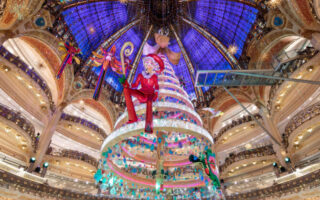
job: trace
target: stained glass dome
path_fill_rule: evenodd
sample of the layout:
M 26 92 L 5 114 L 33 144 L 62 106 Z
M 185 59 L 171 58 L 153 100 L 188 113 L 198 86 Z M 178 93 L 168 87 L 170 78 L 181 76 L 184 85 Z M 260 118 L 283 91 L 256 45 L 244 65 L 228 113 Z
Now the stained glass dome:
M 191 98 L 197 98 L 192 79 L 194 79 L 197 70 L 223 69 L 231 69 L 234 67 L 226 57 L 228 47 L 235 47 L 235 52 L 233 52 L 235 59 L 239 59 L 241 55 L 247 37 L 256 18 L 258 11 L 254 3 L 249 0 L 238 1 L 220 0 L 177 1 L 169 0 L 163 1 L 131 0 L 124 3 L 120 1 L 72 1 L 62 2 L 61 7 L 64 19 L 75 41 L 83 53 L 83 60 L 87 62 L 93 51 L 96 51 L 100 46 L 104 46 L 105 41 L 112 36 L 114 37 L 111 43 L 107 45 L 108 49 L 115 45 L 118 52 L 125 41 L 131 41 L 135 47 L 134 53 L 130 57 L 131 61 L 135 59 L 150 26 L 153 25 L 152 33 L 158 32 L 159 29 L 164 27 L 168 28 L 172 25 L 177 34 L 175 38 L 173 30 L 169 29 L 170 43 L 169 47 L 172 51 L 181 52 L 188 55 L 182 56 L 178 65 L 174 66 L 174 70 L 178 78 L 182 78 L 185 83 L 185 88 Z M 117 92 L 122 92 L 122 86 L 117 81 L 118 75 L 109 70 L 105 78 L 107 83 L 113 87 Z M 191 21 L 205 30 L 223 46 L 224 51 L 214 43 L 204 34 L 193 26 L 185 22 L 184 18 Z M 147 39 L 147 43 L 151 45 L 155 43 L 151 33 Z M 190 65 L 195 71 L 190 72 L 186 59 L 187 56 L 190 60 Z M 137 66 L 136 74 L 140 72 L 143 66 L 140 61 Z M 126 27 L 128 28 L 119 35 L 119 30 Z M 135 20 L 141 20 L 132 26 L 128 27 Z M 182 42 L 182 47 L 177 42 L 177 36 Z M 98 74 L 100 69 L 95 68 L 91 69 Z M 203 88 L 204 93 L 208 88 Z M 184 52 L 180 49 L 184 48 Z

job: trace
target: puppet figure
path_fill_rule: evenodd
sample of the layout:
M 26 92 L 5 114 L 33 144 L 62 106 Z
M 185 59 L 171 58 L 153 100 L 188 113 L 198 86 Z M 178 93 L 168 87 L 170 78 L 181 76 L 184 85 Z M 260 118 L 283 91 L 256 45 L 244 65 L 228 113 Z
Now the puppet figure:
M 140 74 L 138 76 L 136 80 L 133 84 L 130 84 L 125 80 L 123 84 L 124 88 L 124 93 L 128 114 L 128 123 L 133 123 L 138 121 L 134 106 L 132 99 L 132 96 L 136 97 L 140 103 L 147 103 L 146 110 L 146 114 L 145 133 L 153 133 L 153 119 L 152 106 L 152 102 L 156 101 L 158 97 L 159 88 L 158 81 L 158 76 L 164 69 L 164 63 L 162 59 L 158 55 L 154 54 L 150 54 L 143 58 L 144 71 Z M 137 89 L 140 84 L 141 88 Z

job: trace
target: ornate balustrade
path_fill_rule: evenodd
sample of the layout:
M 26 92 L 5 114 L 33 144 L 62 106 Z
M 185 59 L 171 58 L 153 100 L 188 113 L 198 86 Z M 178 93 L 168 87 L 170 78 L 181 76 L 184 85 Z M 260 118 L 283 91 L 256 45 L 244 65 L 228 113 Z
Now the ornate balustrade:
M 310 47 L 311 48 L 306 48 L 306 49 L 300 52 L 298 52 L 298 55 L 297 59 L 289 61 L 289 62 L 281 64 L 282 66 L 279 67 L 279 71 L 280 71 L 283 77 L 287 77 L 292 73 L 298 69 L 316 55 L 319 51 L 315 49 Z M 283 83 L 284 82 L 283 80 L 279 80 L 276 84 L 271 87 L 269 94 L 269 98 L 267 106 L 268 110 L 271 111 L 273 107 L 273 100 L 277 92 L 277 91 Z
M 29 66 L 25 63 L 18 57 L 17 57 L 9 52 L 6 48 L 1 45 L 0 48 L 0 56 L 1 56 L 11 63 L 13 64 L 22 71 L 28 76 L 36 82 L 40 87 L 43 92 L 44 92 L 48 99 L 50 108 L 52 112 L 55 108 L 55 106 L 53 101 L 51 92 L 49 88 L 45 82 L 34 70 L 29 68 Z
M 52 187 L 46 184 L 42 184 L 31 181 L 12 174 L 4 171 L 0 170 L 0 187 L 5 188 L 7 192 L 12 191 L 14 191 L 22 193 L 28 193 L 29 195 L 33 195 L 38 197 L 42 199 L 51 199 L 62 200 L 60 199 L 69 200 L 76 200 L 74 199 L 81 200 L 115 200 L 116 198 L 107 197 L 107 196 L 100 197 L 95 195 L 79 193 L 68 190 Z M 127 198 L 122 198 L 125 199 Z
M 232 121 L 232 123 L 226 126 L 221 129 L 220 130 L 217 136 L 214 139 L 216 143 L 221 137 L 221 136 L 229 130 L 239 125 L 249 122 L 254 121 L 254 120 L 250 115 L 246 115 L 248 116 L 245 116 L 235 121 Z M 253 116 L 257 119 L 262 119 L 261 115 L 260 114 L 256 114 Z
M 83 126 L 85 126 L 93 130 L 98 133 L 104 138 L 108 137 L 107 136 L 107 135 L 104 130 L 103 130 L 100 128 L 95 124 L 85 119 L 83 119 L 79 117 L 74 116 L 66 114 L 67 113 L 63 113 L 61 117 L 61 119 L 67 121 L 80 124 Z
M 289 195 L 294 193 L 295 194 L 305 190 L 310 190 L 312 189 L 320 186 L 320 170 L 317 170 L 317 171 L 310 173 L 306 175 L 290 181 L 279 184 L 273 185 L 273 186 L 262 189 L 260 189 L 245 193 L 229 196 L 226 197 L 227 200 L 240 200 L 238 199 L 245 200 L 264 199 L 269 197 L 273 197 L 279 200 L 281 196 Z
M 292 132 L 302 125 L 306 122 L 310 120 L 319 115 L 320 115 L 320 102 L 319 102 L 310 106 L 296 114 L 289 122 L 286 126 L 285 131 L 283 135 L 283 142 L 288 148 L 289 142 L 288 140 Z
M 72 150 L 70 150 L 64 149 L 66 150 L 58 151 L 52 151 L 48 154 L 50 155 L 60 157 L 68 158 L 78 160 L 80 160 L 96 167 L 98 166 L 98 161 L 96 159 L 89 155 L 85 153 L 80 152 Z
M 232 164 L 239 161 L 248 159 L 252 158 L 261 157 L 272 155 L 276 154 L 275 153 L 271 144 L 267 146 L 261 147 L 254 149 L 243 151 L 236 154 L 232 154 L 227 157 L 224 164 L 220 166 L 220 172 L 224 171 L 226 169 Z
M 35 134 L 35 129 L 31 122 L 30 122 L 19 114 L 18 112 L 11 110 L 0 104 L 0 115 L 4 118 L 16 124 L 17 125 L 29 135 L 31 139 L 33 148 L 35 148 L 36 141 Z

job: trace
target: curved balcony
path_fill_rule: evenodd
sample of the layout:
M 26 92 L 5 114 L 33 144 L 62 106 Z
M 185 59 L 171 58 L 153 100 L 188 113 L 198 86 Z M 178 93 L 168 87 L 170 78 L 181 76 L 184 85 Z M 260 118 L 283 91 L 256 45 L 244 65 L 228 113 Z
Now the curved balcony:
M 79 160 L 87 163 L 93 166 L 98 167 L 98 161 L 96 159 L 89 155 L 84 153 L 72 150 L 69 150 L 65 149 L 61 151 L 54 151 L 49 153 L 48 155 L 54 156 L 56 157 L 60 157 L 72 159 Z
M 320 102 L 317 103 L 312 105 L 301 111 L 294 116 L 289 122 L 286 126 L 285 131 L 282 135 L 283 137 L 283 142 L 286 146 L 287 148 L 289 145 L 289 137 L 292 135 L 290 134 L 305 123 L 320 115 Z
M 293 59 L 289 57 L 288 62 L 281 63 L 277 68 L 278 68 L 282 75 L 282 76 L 287 77 L 301 67 L 318 53 L 318 50 L 317 50 L 313 48 L 307 48 L 301 52 L 297 52 L 297 56 Z M 269 94 L 269 98 L 268 102 L 267 107 L 269 111 L 272 111 L 274 106 L 273 104 L 277 93 L 278 93 L 278 90 L 285 81 L 281 80 L 278 80 L 276 84 L 271 87 Z
M 18 113 L 12 110 L 11 110 L 0 104 L 0 113 L 1 117 L 5 118 L 5 119 L 10 121 L 14 123 L 22 129 L 30 138 L 32 142 L 32 146 L 35 150 L 36 141 L 35 134 L 35 129 L 31 122 L 30 122 Z
M 245 193 L 229 196 L 226 197 L 227 200 L 240 200 L 238 199 L 245 200 L 266 199 L 269 197 L 276 199 L 280 199 L 281 196 L 296 194 L 301 192 L 302 191 L 307 190 L 311 190 L 320 186 L 320 170 L 315 171 L 299 178 L 286 182 L 262 189 L 260 189 Z
M 246 123 L 254 121 L 254 120 L 251 116 L 247 115 L 248 116 L 245 116 L 235 121 L 232 121 L 232 123 L 226 126 L 221 129 L 220 130 L 218 134 L 214 139 L 215 142 L 217 142 L 224 134 L 230 130 L 235 127 L 243 124 Z M 255 114 L 254 117 L 259 120 L 260 119 L 262 118 L 260 114 Z
M 52 112 L 55 108 L 54 102 L 53 101 L 51 92 L 49 88 L 43 79 L 33 70 L 28 67 L 26 63 L 23 62 L 20 58 L 15 56 L 12 54 L 6 49 L 1 44 L 0 49 L 0 56 L 1 56 L 11 63 L 13 64 L 19 69 L 32 79 L 35 83 L 39 85 L 39 86 L 46 96 L 49 102 L 50 108 Z
M 69 190 L 53 187 L 47 184 L 38 183 L 30 180 L 25 179 L 13 174 L 0 170 L 0 188 L 5 188 L 5 191 L 8 192 L 12 191 L 16 193 L 27 193 L 29 197 L 34 195 L 36 198 L 47 199 L 72 199 L 83 200 L 87 199 L 94 200 L 109 200 L 113 199 L 106 196 L 100 197 L 95 195 L 80 193 Z M 125 199 L 127 198 L 122 198 Z
M 74 116 L 63 113 L 61 116 L 61 120 L 69 121 L 70 122 L 80 124 L 92 130 L 93 130 L 98 133 L 105 139 L 107 136 L 107 135 L 104 130 L 103 130 L 100 128 L 95 124 L 91 122 L 86 120 L 79 117 Z
M 266 156 L 275 155 L 272 145 L 268 145 L 268 146 L 261 147 L 254 149 L 243 151 L 236 154 L 234 154 L 228 155 L 230 156 L 226 158 L 224 164 L 219 167 L 220 168 L 220 172 L 224 172 L 233 164 L 237 162 L 239 162 L 243 160 L 247 160 L 253 158 L 265 157 Z

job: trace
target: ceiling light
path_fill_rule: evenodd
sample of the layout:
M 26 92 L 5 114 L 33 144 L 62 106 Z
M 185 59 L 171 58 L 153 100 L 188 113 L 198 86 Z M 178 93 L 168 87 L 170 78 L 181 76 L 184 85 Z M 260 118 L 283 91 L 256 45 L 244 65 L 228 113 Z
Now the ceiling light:
M 241 165 L 244 167 L 245 167 L 248 165 L 246 164 Z
M 18 80 L 22 80 L 22 77 L 21 76 L 17 76 L 17 77 Z
M 301 79 L 302 77 L 302 75 L 299 75 L 297 78 L 297 79 Z
M 313 131 L 312 127 L 311 129 L 310 127 L 307 131 L 310 133 Z
M 8 133 L 12 130 L 11 129 L 10 127 L 6 127 L 5 130 L 6 133 Z
M 314 71 L 313 70 L 313 66 L 309 66 L 308 68 L 307 66 L 307 71 L 310 72 Z
M 246 150 L 247 149 L 251 149 L 252 147 L 253 146 L 249 143 L 245 145 Z
M 92 27 L 90 27 L 89 30 L 91 34 L 95 33 L 95 29 Z
M 287 89 L 291 88 L 292 85 L 290 83 L 287 87 Z
M 30 85 L 28 85 L 28 88 L 30 89 L 34 88 Z
M 38 93 L 35 95 L 38 97 L 40 97 L 40 94 Z
M 274 8 L 278 6 L 281 2 L 281 0 L 270 0 L 268 3 L 268 5 L 272 8 Z
M 299 143 L 299 141 L 295 141 L 294 144 L 298 145 Z
M 258 162 L 254 162 L 252 164 L 254 165 Z
M 228 51 L 230 54 L 236 54 L 238 50 L 238 47 L 235 45 L 233 44 L 229 46 Z
M 301 135 L 297 137 L 299 138 L 297 139 L 302 139 L 304 137 Z

